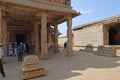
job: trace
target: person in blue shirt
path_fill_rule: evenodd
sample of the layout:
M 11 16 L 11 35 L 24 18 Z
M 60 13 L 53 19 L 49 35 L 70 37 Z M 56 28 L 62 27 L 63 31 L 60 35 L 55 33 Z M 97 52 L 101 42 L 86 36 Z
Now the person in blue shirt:
M 2 48 L 2 44 L 0 42 L 0 71 L 3 77 L 7 76 L 6 75 L 4 71 L 2 60 L 3 52 Z
M 24 51 L 24 47 L 23 43 L 20 43 L 19 47 L 18 45 L 18 62 L 22 62 L 23 55 Z

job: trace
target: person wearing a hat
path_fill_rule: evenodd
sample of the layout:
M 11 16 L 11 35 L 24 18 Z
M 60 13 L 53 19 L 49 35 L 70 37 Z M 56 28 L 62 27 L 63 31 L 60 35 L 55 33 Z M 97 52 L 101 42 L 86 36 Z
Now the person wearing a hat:
M 6 76 L 4 70 L 2 60 L 3 52 L 2 48 L 2 44 L 0 42 L 0 71 L 3 77 L 5 77 Z

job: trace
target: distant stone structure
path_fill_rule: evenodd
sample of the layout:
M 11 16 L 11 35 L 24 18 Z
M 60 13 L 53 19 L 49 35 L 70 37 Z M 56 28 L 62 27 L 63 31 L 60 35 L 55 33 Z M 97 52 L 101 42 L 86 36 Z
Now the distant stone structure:
M 112 53 L 113 51 L 113 55 L 117 48 L 118 50 L 119 48 L 119 44 L 116 44 L 114 39 L 114 35 L 117 33 L 120 33 L 120 15 L 117 15 L 115 16 L 104 19 L 89 23 L 77 26 L 73 28 L 74 40 L 74 46 L 79 47 L 85 47 L 89 44 L 90 44 L 94 47 L 92 48 L 96 48 L 99 49 L 96 47 L 103 45 L 101 46 L 105 47 L 100 50 L 103 50 L 104 49 L 104 53 L 105 51 L 105 50 L 108 51 L 107 49 L 112 49 L 110 48 L 113 46 L 115 47 L 111 50 L 113 50 Z M 107 48 L 104 46 L 109 45 L 110 45 L 109 48 L 107 46 Z M 114 56 L 109 54 L 108 54 L 110 56 Z
M 117 33 L 115 32 L 120 32 L 120 26 L 119 28 L 120 24 L 120 15 L 116 15 L 118 16 L 115 16 L 101 20 L 93 22 L 86 24 L 82 24 L 84 25 L 77 26 L 73 28 L 74 38 L 74 45 L 77 46 L 87 46 L 85 45 L 90 44 L 94 46 L 105 45 L 115 45 L 113 38 L 113 36 Z
M 21 42 L 28 43 L 32 42 L 34 47 L 34 52 L 35 54 L 39 54 L 41 55 L 41 59 L 46 59 L 48 58 L 48 54 L 47 47 L 46 48 L 47 42 L 48 42 L 54 45 L 54 52 L 58 52 L 58 36 L 59 32 L 58 29 L 58 25 L 66 21 L 67 21 L 67 29 L 68 33 L 67 37 L 68 41 L 68 54 L 70 57 L 73 53 L 72 48 L 72 36 L 71 38 L 72 32 L 72 18 L 76 17 L 77 16 L 81 14 L 79 13 L 74 10 L 72 10 L 71 4 L 71 0 L 0 0 L 0 42 L 3 43 L 4 53 L 5 56 L 7 56 L 7 47 L 9 42 L 16 42 L 20 43 Z

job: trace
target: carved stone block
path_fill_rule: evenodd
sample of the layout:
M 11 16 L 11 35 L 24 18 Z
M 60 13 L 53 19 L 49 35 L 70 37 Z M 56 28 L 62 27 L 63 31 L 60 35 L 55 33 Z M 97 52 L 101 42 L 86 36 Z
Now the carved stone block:
M 22 65 L 21 78 L 22 80 L 27 79 L 28 79 L 32 78 L 46 75 L 44 69 L 40 63 L 40 61 L 38 57 L 34 55 L 30 55 L 25 57 Z

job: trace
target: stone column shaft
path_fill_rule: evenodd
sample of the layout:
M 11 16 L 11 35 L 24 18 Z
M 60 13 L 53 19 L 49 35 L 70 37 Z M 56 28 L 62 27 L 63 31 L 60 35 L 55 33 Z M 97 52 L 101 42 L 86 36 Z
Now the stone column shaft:
M 39 33 L 38 29 L 39 31 L 38 22 L 33 23 L 35 24 L 34 29 L 34 31 L 35 35 L 34 33 L 35 39 L 35 54 L 39 54 L 40 53 L 39 48 L 39 36 L 38 31 Z
M 46 14 L 47 13 L 43 12 L 41 14 L 41 58 L 44 59 L 48 59 L 48 55 L 47 44 L 47 28 L 46 30 L 47 26 L 47 21 Z
M 2 10 L 0 8 L 0 43 L 2 43 Z
M 49 27 L 48 32 L 48 41 L 51 45 L 51 32 Z
M 4 56 L 7 56 L 7 50 L 8 40 L 8 36 L 7 31 L 8 33 L 7 28 L 7 19 L 2 19 L 2 31 L 3 29 L 2 34 L 2 38 L 3 50 Z
M 54 25 L 54 42 L 55 40 L 54 45 L 54 51 L 56 54 L 59 50 L 58 41 L 58 26 L 56 25 Z
M 69 16 L 67 22 L 67 39 L 68 37 L 67 44 L 67 56 L 73 56 L 73 51 L 72 38 L 72 18 L 73 17 Z

